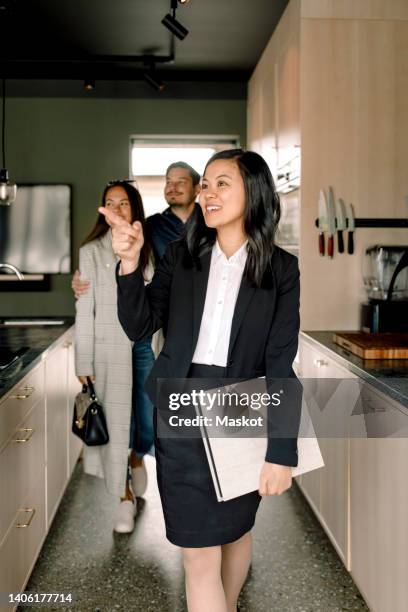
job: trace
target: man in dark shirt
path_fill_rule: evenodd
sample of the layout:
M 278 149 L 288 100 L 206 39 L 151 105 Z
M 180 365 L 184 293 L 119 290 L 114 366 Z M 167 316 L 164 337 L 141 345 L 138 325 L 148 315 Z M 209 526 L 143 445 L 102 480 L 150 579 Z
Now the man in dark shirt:
M 180 161 L 171 164 L 166 171 L 166 182 L 164 190 L 164 196 L 169 207 L 161 213 L 154 214 L 147 218 L 146 223 L 147 235 L 152 244 L 156 262 L 164 255 L 165 250 L 169 243 L 180 238 L 184 231 L 186 222 L 197 207 L 196 199 L 200 189 L 199 183 L 200 179 L 200 175 L 191 166 L 184 162 Z
M 152 245 L 156 265 L 163 256 L 169 243 L 180 238 L 185 229 L 185 224 L 195 209 L 199 215 L 199 206 L 196 202 L 196 198 L 200 190 L 200 175 L 187 162 L 179 161 L 171 164 L 166 170 L 166 181 L 164 189 L 164 196 L 169 206 L 162 212 L 149 216 L 146 220 L 146 234 Z M 71 283 L 76 299 L 88 291 L 90 282 L 80 280 L 80 273 L 77 269 Z

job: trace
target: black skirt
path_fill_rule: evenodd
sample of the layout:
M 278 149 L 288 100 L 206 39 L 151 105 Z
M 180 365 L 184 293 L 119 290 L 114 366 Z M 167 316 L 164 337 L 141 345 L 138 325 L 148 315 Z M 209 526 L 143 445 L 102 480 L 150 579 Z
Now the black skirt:
M 155 445 L 158 486 L 162 504 L 166 528 L 167 539 L 176 546 L 193 548 L 215 546 L 230 543 L 238 539 L 252 528 L 261 498 L 257 491 L 245 495 L 225 502 L 218 502 L 211 475 L 203 443 L 201 438 L 185 438 L 171 439 L 157 436 L 157 412 L 155 408 Z M 221 367 L 192 364 L 189 373 L 189 378 L 222 378 L 225 370 Z

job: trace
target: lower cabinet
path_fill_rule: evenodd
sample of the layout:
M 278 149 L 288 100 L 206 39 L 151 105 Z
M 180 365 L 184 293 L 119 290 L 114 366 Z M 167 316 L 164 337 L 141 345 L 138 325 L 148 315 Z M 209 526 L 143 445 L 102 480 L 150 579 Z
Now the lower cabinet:
M 325 466 L 322 468 L 303 475 L 298 484 L 321 523 L 348 570 L 350 565 L 348 535 L 349 456 L 349 439 L 340 434 L 343 422 L 344 397 L 352 391 L 349 387 L 340 382 L 336 394 L 327 394 L 326 425 L 328 433 L 339 431 L 338 437 L 319 437 L 319 443 Z M 302 340 L 299 347 L 299 373 L 305 381 L 305 385 L 316 384 L 316 393 L 319 397 L 319 405 L 325 405 L 324 395 L 329 387 L 322 384 L 319 389 L 317 381 L 323 379 L 339 379 L 344 380 L 355 377 L 349 371 L 335 363 Z M 338 426 L 335 425 L 338 418 Z
M 351 440 L 351 479 L 350 504 L 351 575 L 373 612 L 406 612 L 408 608 L 408 481 L 406 473 L 408 454 L 408 442 L 407 438 L 391 439 L 360 439 L 356 438 Z
M 19 508 L 17 513 L 0 548 L 0 590 L 1 594 L 10 593 L 18 593 L 23 591 L 41 548 L 46 534 L 46 506 L 45 483 L 45 468 L 38 475 L 37 479 L 33 484 L 30 491 Z M 15 610 L 16 604 L 0 604 L 0 612 Z
M 61 336 L 61 341 L 47 354 L 45 359 L 0 401 L 0 422 L 1 426 L 0 449 L 0 594 L 23 592 L 82 447 L 82 443 L 71 432 L 74 397 L 81 387 L 74 374 L 74 354 L 71 330 Z M 16 604 L 6 604 L 0 601 L 0 612 L 10 612 L 16 609 Z
M 68 472 L 67 423 L 67 351 L 63 346 L 59 346 L 48 355 L 45 363 L 46 373 L 46 437 L 47 499 L 47 526 L 50 525 L 66 485 Z
M 341 399 L 346 409 L 350 409 L 349 402 L 355 402 L 359 388 L 364 410 L 356 410 L 350 435 L 336 438 L 318 438 L 325 465 L 322 469 L 301 476 L 297 481 L 299 486 L 353 578 L 372 612 L 406 612 L 408 608 L 408 481 L 406 473 L 408 462 L 408 413 L 398 403 L 371 385 L 346 385 L 341 394 Z M 301 338 L 299 351 L 300 355 L 298 371 L 302 378 L 358 378 Z M 336 411 L 339 406 L 334 402 L 330 408 Z

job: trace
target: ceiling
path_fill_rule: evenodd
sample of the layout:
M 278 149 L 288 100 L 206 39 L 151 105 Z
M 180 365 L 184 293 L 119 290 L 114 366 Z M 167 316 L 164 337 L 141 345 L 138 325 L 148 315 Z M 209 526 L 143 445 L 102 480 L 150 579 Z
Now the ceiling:
M 175 39 L 175 62 L 157 63 L 157 71 L 168 86 L 164 94 L 157 94 L 143 79 L 143 63 L 136 60 L 142 56 L 169 56 L 171 49 L 171 35 L 161 23 L 163 16 L 170 11 L 170 0 L 0 0 L 1 48 L 1 73 L 8 81 L 9 95 L 65 95 L 69 92 L 84 95 L 82 84 L 85 78 L 96 79 L 97 85 L 92 95 L 134 96 L 161 95 L 165 97 L 242 97 L 248 79 L 289 0 L 192 0 L 187 4 L 178 6 L 176 18 L 189 30 L 189 35 L 182 41 Z

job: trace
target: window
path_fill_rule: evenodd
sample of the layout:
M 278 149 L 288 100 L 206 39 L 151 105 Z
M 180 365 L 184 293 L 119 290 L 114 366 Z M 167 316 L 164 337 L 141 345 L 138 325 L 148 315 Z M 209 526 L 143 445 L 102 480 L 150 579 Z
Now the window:
M 143 199 L 146 216 L 163 211 L 167 205 L 164 199 L 163 193 L 165 182 L 165 171 L 170 164 L 177 161 L 183 161 L 188 163 L 201 174 L 209 158 L 216 152 L 226 149 L 239 147 L 239 138 L 235 136 L 153 136 L 135 135 L 130 138 L 130 176 L 134 178 Z

